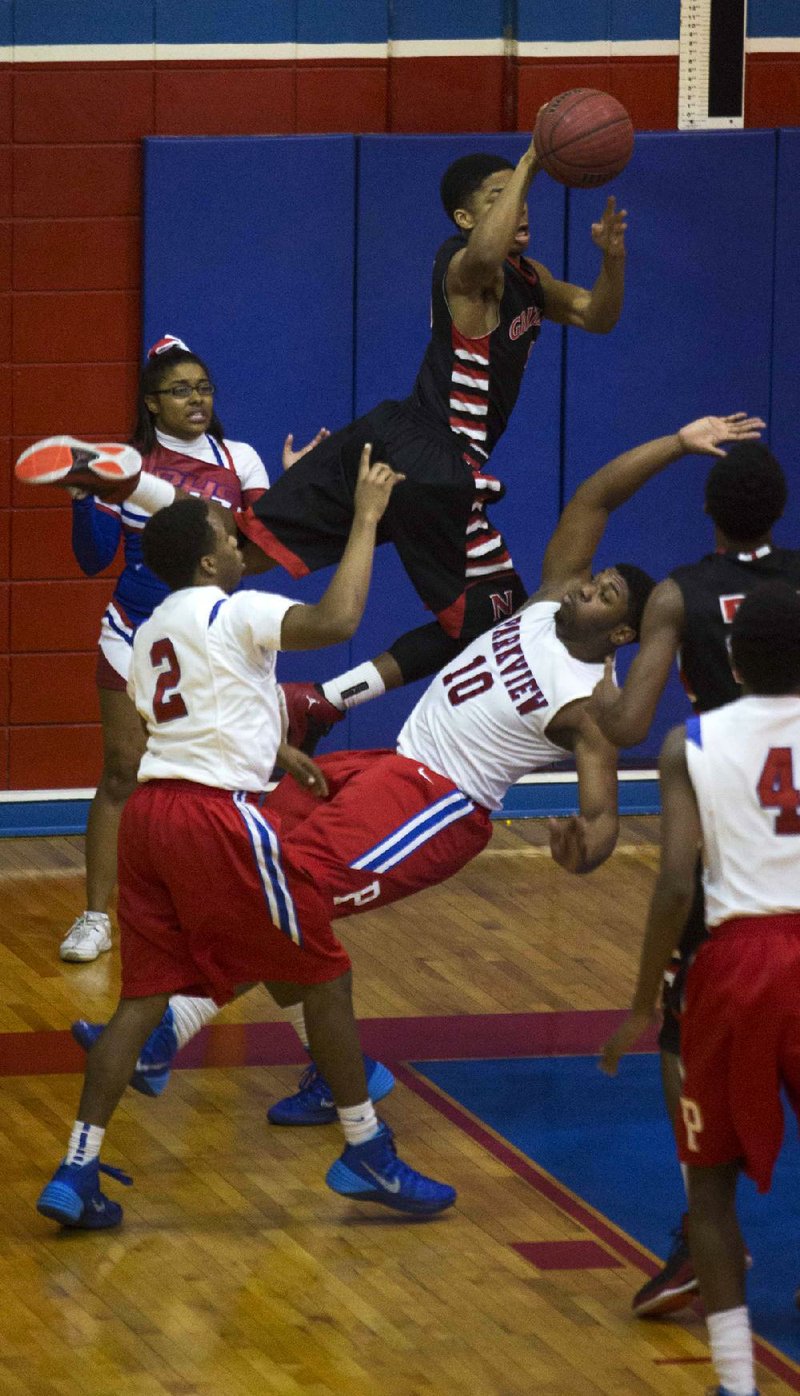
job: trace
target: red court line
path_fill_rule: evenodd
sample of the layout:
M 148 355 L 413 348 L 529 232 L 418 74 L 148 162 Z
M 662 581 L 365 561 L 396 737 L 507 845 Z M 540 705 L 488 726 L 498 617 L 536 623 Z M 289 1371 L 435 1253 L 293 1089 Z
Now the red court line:
M 457 1102 L 417 1074 L 413 1068 L 392 1062 L 391 1068 L 399 1080 L 462 1131 L 534 1188 L 537 1192 L 628 1263 L 652 1275 L 662 1268 L 639 1243 L 617 1228 L 554 1177 L 504 1142 Z M 791 1390 L 800 1392 L 800 1368 L 771 1345 L 753 1335 L 756 1360 L 772 1373 L 784 1381 Z
M 579 1055 L 596 1053 L 626 1015 L 623 1010 L 368 1019 L 359 1024 L 364 1050 L 376 1057 L 388 1057 L 404 1061 L 419 1059 L 457 1059 Z M 235 1024 L 220 1022 L 205 1030 L 182 1051 L 177 1062 L 178 1068 L 243 1065 L 286 1065 L 305 1061 L 293 1030 L 287 1023 L 259 1023 Z M 0 1033 L 0 1075 L 44 1075 L 82 1071 L 84 1056 L 67 1031 Z M 652 1034 L 639 1046 L 641 1051 L 654 1050 L 656 1040 Z

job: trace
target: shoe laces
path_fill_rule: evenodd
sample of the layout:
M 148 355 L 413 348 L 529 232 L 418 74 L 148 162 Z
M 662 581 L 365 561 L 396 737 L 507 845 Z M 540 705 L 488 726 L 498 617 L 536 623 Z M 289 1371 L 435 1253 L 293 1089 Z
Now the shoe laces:
M 321 1100 L 327 1096 L 332 1098 L 332 1094 L 327 1081 L 313 1063 L 304 1071 L 299 1083 L 298 1094 L 305 1094 Z
M 94 932 L 105 932 L 104 919 L 92 919 L 92 913 L 83 912 L 76 920 L 68 933 L 67 939 L 77 942 L 89 939 Z M 98 918 L 103 914 L 97 913 Z
M 103 1173 L 115 1179 L 126 1186 L 132 1186 L 133 1182 L 132 1177 L 119 1169 L 101 1162 L 98 1162 L 98 1171 Z

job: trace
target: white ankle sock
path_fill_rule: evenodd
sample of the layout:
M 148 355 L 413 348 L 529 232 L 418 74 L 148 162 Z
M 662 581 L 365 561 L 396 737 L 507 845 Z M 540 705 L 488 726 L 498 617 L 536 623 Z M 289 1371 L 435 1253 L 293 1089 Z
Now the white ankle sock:
M 169 1005 L 172 1010 L 174 1027 L 179 1047 L 183 1047 L 189 1041 L 219 1013 L 219 1007 L 213 999 L 176 995 L 170 998 Z
M 361 1104 L 353 1107 L 337 1107 L 337 1112 L 344 1131 L 346 1142 L 351 1145 L 355 1145 L 363 1143 L 375 1136 L 378 1132 L 379 1124 L 372 1102 L 369 1098 Z
M 385 691 L 385 684 L 376 667 L 370 660 L 331 680 L 325 681 L 321 686 L 325 698 L 341 711 L 345 710 L 382 695 Z
M 712 1358 L 716 1374 L 720 1382 L 732 1396 L 753 1396 L 756 1391 L 752 1340 L 748 1310 L 745 1305 L 734 1309 L 708 1314 L 707 1321 Z
M 296 1032 L 303 1046 L 308 1050 L 309 1046 L 309 1041 L 305 1025 L 304 1012 L 304 1007 L 302 1001 L 295 1004 L 287 1005 L 284 1010 L 289 1021 Z
M 90 1162 L 99 1155 L 102 1142 L 105 1132 L 104 1128 L 77 1120 L 73 1123 L 65 1163 L 84 1165 Z

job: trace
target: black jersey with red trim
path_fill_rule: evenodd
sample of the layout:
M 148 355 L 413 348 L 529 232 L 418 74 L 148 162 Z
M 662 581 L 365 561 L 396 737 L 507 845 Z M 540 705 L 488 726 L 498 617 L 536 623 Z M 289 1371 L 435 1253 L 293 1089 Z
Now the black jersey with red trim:
M 446 296 L 446 272 L 452 257 L 466 245 L 466 236 L 456 234 L 439 247 L 434 263 L 432 291 L 432 335 L 409 400 L 449 429 L 470 452 L 477 464 L 485 461 L 505 429 L 516 401 L 529 352 L 539 335 L 544 306 L 544 292 L 536 270 L 528 258 L 504 261 L 504 289 L 498 310 L 498 323 L 490 333 L 473 339 L 462 334 L 453 322 Z
M 767 544 L 752 552 L 719 552 L 707 555 L 697 563 L 682 566 L 669 573 L 682 592 L 685 614 L 682 644 L 678 659 L 681 678 L 696 712 L 707 712 L 739 698 L 742 692 L 732 676 L 729 658 L 730 626 L 742 599 L 766 581 L 783 580 L 800 590 L 800 550 L 778 548 Z

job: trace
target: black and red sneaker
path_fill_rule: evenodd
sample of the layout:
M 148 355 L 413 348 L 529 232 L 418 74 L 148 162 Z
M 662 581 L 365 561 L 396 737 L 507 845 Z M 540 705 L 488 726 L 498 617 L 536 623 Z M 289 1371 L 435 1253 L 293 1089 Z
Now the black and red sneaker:
M 680 1226 L 673 1231 L 674 1245 L 662 1269 L 639 1290 L 632 1301 L 632 1311 L 636 1317 L 660 1317 L 686 1307 L 698 1293 L 698 1282 L 688 1243 L 687 1223 L 688 1217 L 684 1213 Z
M 325 697 L 321 687 L 314 683 L 288 682 L 281 685 L 286 703 L 288 718 L 287 742 L 309 755 L 313 755 L 318 742 L 331 731 L 334 725 L 344 718 L 345 712 L 338 709 Z
M 133 446 L 116 443 L 94 444 L 66 436 L 56 436 L 37 441 L 20 455 L 15 464 L 15 477 L 28 485 L 54 485 L 86 491 L 113 502 L 121 502 L 132 492 L 141 473 L 142 461 L 139 453 Z

